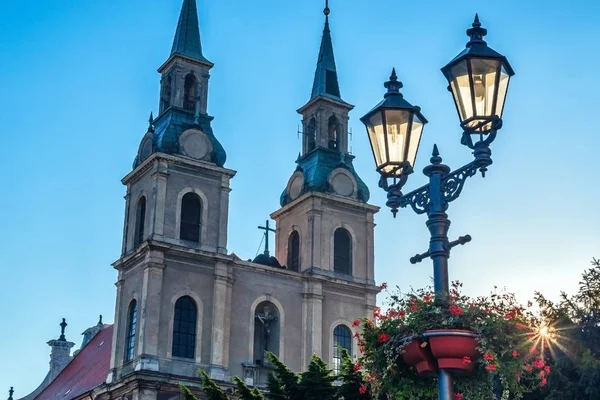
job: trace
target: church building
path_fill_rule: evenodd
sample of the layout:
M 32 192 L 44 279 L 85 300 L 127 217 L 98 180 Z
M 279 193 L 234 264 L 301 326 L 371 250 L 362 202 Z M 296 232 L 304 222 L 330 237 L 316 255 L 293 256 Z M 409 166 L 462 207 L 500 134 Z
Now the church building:
M 227 155 L 211 125 L 213 117 L 208 114 L 209 78 L 213 64 L 206 56 L 201 43 L 196 0 L 184 0 L 170 54 L 160 68 L 160 95 L 158 113 L 142 136 L 131 171 L 121 180 L 126 189 L 122 247 L 120 257 L 112 266 L 118 271 L 114 325 L 99 323 L 85 332 L 82 347 L 71 355 L 73 343 L 66 340 L 64 319 L 60 338 L 51 341 L 51 371 L 39 388 L 24 399 L 168 400 L 181 398 L 178 384 L 183 384 L 200 393 L 199 368 L 208 372 L 211 377 L 225 387 L 231 387 L 231 377 L 238 376 L 252 386 L 264 386 L 271 367 L 265 352 L 274 352 L 291 370 L 304 371 L 313 354 L 320 356 L 337 372 L 341 362 L 340 345 L 357 357 L 358 347 L 350 327 L 353 320 L 373 314 L 379 289 L 374 280 L 374 215 L 380 208 L 369 204 L 369 190 L 354 169 L 348 142 L 348 119 L 353 106 L 341 97 L 329 22 L 329 8 L 325 7 L 325 21 L 310 99 L 296 111 L 301 115 L 303 130 L 302 147 L 294 170 L 290 159 L 291 175 L 280 198 L 280 208 L 270 215 L 275 223 L 275 255 L 266 251 L 251 261 L 241 260 L 227 246 L 229 200 L 236 171 L 226 167 Z M 267 238 L 271 229 L 268 223 L 264 227 Z M 210 39 L 203 44 L 210 50 Z

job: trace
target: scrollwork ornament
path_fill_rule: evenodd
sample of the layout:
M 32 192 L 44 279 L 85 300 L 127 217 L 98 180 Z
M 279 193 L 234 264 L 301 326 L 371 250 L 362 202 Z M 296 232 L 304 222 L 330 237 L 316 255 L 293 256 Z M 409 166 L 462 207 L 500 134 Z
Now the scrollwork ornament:
M 478 167 L 473 163 L 471 163 L 466 166 L 450 174 L 443 178 L 442 183 L 442 198 L 445 203 L 449 203 L 458 198 L 464 186 L 466 179 L 475 175 L 478 169 Z
M 400 207 L 404 208 L 410 205 L 414 212 L 418 214 L 423 214 L 427 212 L 429 208 L 430 201 L 429 190 L 429 185 L 427 185 L 407 194 L 400 199 L 399 203 Z

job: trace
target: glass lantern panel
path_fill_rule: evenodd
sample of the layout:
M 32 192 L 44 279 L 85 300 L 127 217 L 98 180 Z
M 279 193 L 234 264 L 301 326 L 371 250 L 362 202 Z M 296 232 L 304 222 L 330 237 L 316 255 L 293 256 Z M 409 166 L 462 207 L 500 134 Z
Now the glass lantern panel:
M 387 161 L 385 147 L 384 129 L 383 128 L 382 112 L 378 111 L 369 118 L 368 129 L 369 138 L 374 155 L 376 163 L 378 167 Z
M 471 60 L 471 68 L 474 90 L 474 99 L 476 115 L 480 117 L 488 117 L 493 115 L 493 107 L 497 92 L 496 91 L 496 77 L 500 62 L 497 60 L 476 58 Z
M 453 78 L 450 84 L 456 105 L 459 111 L 459 115 L 462 122 L 473 116 L 473 109 L 471 99 L 471 92 L 469 76 L 467 65 L 467 60 L 460 62 L 454 66 L 452 68 L 450 73 Z
M 414 115 L 409 139 L 407 161 L 410 163 L 411 167 L 414 167 L 415 161 L 419 146 L 424 126 L 424 125 L 417 115 Z
M 501 66 L 499 83 L 498 88 L 498 97 L 495 114 L 500 117 L 502 117 L 504 105 L 508 87 L 510 76 L 506 71 L 504 65 Z
M 396 165 L 405 161 L 406 161 L 407 139 L 408 127 L 412 112 L 407 110 L 402 110 L 394 109 L 392 110 L 385 110 L 385 115 L 387 134 L 388 155 L 389 155 L 388 161 Z

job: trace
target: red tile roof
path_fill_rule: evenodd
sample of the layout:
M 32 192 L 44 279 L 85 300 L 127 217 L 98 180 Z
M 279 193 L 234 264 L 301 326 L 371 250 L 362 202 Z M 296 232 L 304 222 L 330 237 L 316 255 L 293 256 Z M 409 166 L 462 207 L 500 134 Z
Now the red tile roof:
M 113 326 L 111 325 L 106 327 L 101 331 L 78 353 L 58 376 L 39 395 L 35 397 L 35 400 L 70 400 L 88 392 L 105 382 L 109 371 L 112 344 Z

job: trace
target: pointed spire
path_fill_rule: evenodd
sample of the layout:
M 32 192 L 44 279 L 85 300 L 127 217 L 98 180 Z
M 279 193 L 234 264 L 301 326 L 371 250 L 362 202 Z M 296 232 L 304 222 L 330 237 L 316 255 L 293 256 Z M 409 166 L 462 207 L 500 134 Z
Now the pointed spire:
M 311 100 L 320 95 L 333 98 L 341 101 L 339 86 L 338 81 L 332 42 L 329 25 L 329 18 L 330 10 L 328 4 L 328 0 L 326 0 L 326 6 L 324 10 L 325 22 L 321 44 L 311 96 Z
M 388 81 L 384 83 L 384 87 L 389 90 L 388 91 L 383 97 L 387 97 L 391 95 L 398 95 L 402 97 L 400 90 L 403 86 L 402 82 L 398 81 L 398 78 L 396 72 L 394 67 Z
M 58 340 L 61 341 L 66 341 L 65 332 L 66 326 L 68 325 L 65 318 L 63 318 L 61 324 L 60 323 L 61 329 L 61 334 Z
M 196 59 L 202 61 L 207 61 L 204 57 L 202 53 L 196 3 L 196 0 L 184 0 L 181 11 L 171 52 L 171 56 L 176 54 Z
M 148 119 L 149 124 L 148 128 L 148 132 L 154 132 L 153 121 L 154 121 L 153 114 L 154 113 L 150 112 L 149 121 Z
M 13 387 L 10 387 L 8 400 L 13 400 L 13 396 L 14 392 Z

